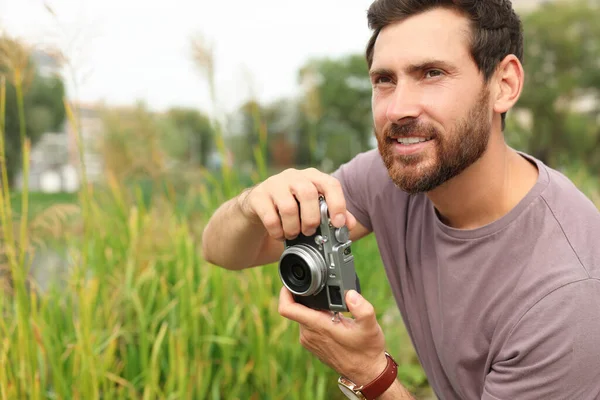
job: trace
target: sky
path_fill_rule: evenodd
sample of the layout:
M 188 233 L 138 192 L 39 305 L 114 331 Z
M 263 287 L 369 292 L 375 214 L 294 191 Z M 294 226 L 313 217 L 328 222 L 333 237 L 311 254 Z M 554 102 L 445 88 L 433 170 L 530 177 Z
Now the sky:
M 102 101 L 114 105 L 130 105 L 142 99 L 152 110 L 162 111 L 175 106 L 193 107 L 211 113 L 213 109 L 205 80 L 191 62 L 190 39 L 200 34 L 214 47 L 218 111 L 232 112 L 251 96 L 266 103 L 298 93 L 297 74 L 300 67 L 313 57 L 337 57 L 348 54 L 362 53 L 370 35 L 366 20 L 366 12 L 372 0 L 166 0 L 0 0 L 0 28 L 11 35 L 24 39 L 35 46 L 55 45 L 68 56 L 71 65 L 64 71 L 69 99 L 87 103 Z M 514 0 L 515 6 L 524 6 L 537 0 Z
M 372 0 L 304 0 L 300 1 L 264 0 L 245 1 L 171 0 L 0 0 L 0 28 L 11 35 L 25 39 L 34 46 L 58 46 L 71 60 L 72 67 L 64 69 L 69 98 L 83 102 L 104 101 L 109 104 L 127 105 L 143 99 L 152 110 L 164 110 L 174 106 L 194 107 L 210 112 L 212 105 L 205 80 L 191 62 L 190 39 L 200 34 L 215 49 L 215 63 L 218 109 L 230 113 L 252 94 L 262 102 L 270 102 L 282 97 L 292 96 L 298 92 L 297 71 L 311 57 L 334 57 L 354 53 L 362 53 L 370 34 L 366 21 L 366 11 Z

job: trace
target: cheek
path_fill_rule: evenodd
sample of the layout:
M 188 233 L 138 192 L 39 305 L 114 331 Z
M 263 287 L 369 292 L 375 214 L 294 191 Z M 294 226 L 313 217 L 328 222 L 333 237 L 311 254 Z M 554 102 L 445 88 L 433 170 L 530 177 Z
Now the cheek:
M 444 132 L 451 131 L 453 126 L 460 120 L 464 118 L 468 109 L 469 99 L 470 99 L 468 94 L 462 95 L 450 92 L 438 91 L 437 93 L 424 97 L 423 107 L 424 113 L 433 121 L 440 125 L 440 126 Z
M 387 114 L 388 102 L 386 98 L 377 94 L 373 94 L 372 99 L 372 113 L 375 126 L 378 130 L 382 128 L 387 122 Z

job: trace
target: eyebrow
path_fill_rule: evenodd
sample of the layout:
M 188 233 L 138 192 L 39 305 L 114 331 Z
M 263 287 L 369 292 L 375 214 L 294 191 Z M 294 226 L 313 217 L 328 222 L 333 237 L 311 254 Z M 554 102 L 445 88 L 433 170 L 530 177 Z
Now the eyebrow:
M 369 72 L 369 76 L 372 78 L 378 76 L 395 76 L 395 74 L 391 69 L 383 68 L 378 68 L 370 71 Z
M 412 74 L 426 70 L 430 69 L 434 69 L 438 68 L 450 72 L 454 71 L 457 68 L 452 64 L 441 60 L 431 59 L 429 60 L 425 60 L 416 64 L 412 64 L 406 67 L 405 70 L 408 74 Z M 390 69 L 386 68 L 377 68 L 370 71 L 369 74 L 371 77 L 384 75 L 385 76 L 394 76 L 396 75 L 394 71 Z

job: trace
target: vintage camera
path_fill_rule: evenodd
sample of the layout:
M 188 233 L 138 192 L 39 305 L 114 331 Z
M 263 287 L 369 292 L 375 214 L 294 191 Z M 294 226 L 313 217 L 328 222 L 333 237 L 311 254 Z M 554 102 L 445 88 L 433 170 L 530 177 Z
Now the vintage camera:
M 354 259 L 349 238 L 349 231 L 347 227 L 336 228 L 331 224 L 325 199 L 321 195 L 320 200 L 320 225 L 312 236 L 306 236 L 301 233 L 294 240 L 285 240 L 285 249 L 279 260 L 279 274 L 283 283 L 292 293 L 295 301 L 313 309 L 340 312 L 348 311 L 345 300 L 345 295 L 348 290 L 354 289 L 360 293 L 360 283 L 354 267 Z

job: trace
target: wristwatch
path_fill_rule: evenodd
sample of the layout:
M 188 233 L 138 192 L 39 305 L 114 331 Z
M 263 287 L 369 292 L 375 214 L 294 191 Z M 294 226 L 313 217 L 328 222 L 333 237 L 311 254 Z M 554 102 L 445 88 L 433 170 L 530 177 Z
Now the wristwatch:
M 345 394 L 348 399 L 355 400 L 374 400 L 385 392 L 393 383 L 397 378 L 398 365 L 389 353 L 385 352 L 387 363 L 386 367 L 382 373 L 368 384 L 361 386 L 356 385 L 355 383 L 344 377 L 340 376 L 338 380 L 338 385 L 341 391 Z

